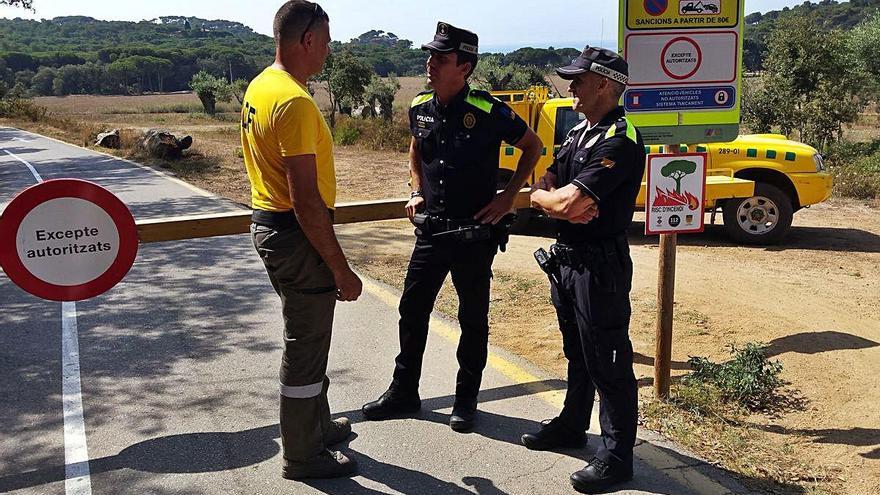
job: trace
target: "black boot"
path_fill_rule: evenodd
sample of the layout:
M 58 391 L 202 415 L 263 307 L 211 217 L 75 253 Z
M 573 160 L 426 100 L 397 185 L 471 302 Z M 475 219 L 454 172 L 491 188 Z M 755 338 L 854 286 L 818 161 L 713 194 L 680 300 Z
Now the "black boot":
M 388 389 L 380 398 L 375 401 L 366 404 L 362 407 L 362 411 L 365 417 L 370 420 L 382 420 L 417 413 L 421 408 L 421 402 L 418 394 L 403 394 L 392 389 Z
M 476 419 L 477 404 L 475 400 L 459 401 L 457 400 L 454 406 L 450 417 L 449 424 L 452 430 L 461 433 L 466 433 L 472 431 L 474 427 Z
M 532 450 L 537 450 L 541 451 L 559 448 L 583 448 L 587 443 L 587 437 L 585 432 L 572 429 L 565 425 L 559 417 L 543 422 L 540 430 L 534 433 L 527 433 L 521 436 L 521 441 L 523 445 Z
M 633 476 L 631 465 L 626 466 L 622 463 L 610 463 L 596 457 L 595 456 L 585 468 L 572 474 L 570 478 L 571 484 L 578 492 L 591 494 L 603 492 L 615 485 L 631 480 Z

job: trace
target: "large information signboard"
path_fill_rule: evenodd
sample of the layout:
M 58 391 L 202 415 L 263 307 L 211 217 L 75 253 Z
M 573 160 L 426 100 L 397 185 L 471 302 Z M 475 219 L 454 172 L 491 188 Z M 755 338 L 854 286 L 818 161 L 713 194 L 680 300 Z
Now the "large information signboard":
M 639 127 L 647 144 L 726 142 L 735 139 L 739 132 L 740 112 L 743 18 L 743 0 L 620 0 L 620 23 L 619 46 L 629 64 L 630 80 L 628 88 L 623 97 L 623 103 L 631 120 Z

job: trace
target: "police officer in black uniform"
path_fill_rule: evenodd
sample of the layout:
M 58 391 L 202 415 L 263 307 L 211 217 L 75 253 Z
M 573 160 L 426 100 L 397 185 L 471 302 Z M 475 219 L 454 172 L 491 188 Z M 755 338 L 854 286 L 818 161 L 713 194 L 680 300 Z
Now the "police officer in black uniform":
M 600 398 L 600 420 L 603 444 L 588 465 L 571 476 L 571 483 L 579 491 L 586 493 L 602 491 L 615 484 L 632 478 L 633 451 L 637 425 L 637 384 L 633 370 L 633 352 L 628 333 L 631 310 L 629 296 L 634 272 L 625 231 L 631 222 L 645 166 L 645 148 L 639 132 L 626 117 L 618 103 L 628 81 L 628 63 L 613 51 L 588 46 L 571 65 L 557 69 L 557 74 L 571 82 L 569 90 L 574 96 L 573 108 L 587 117 L 571 130 L 546 174 L 537 184 L 531 198 L 532 204 L 557 220 L 557 242 L 551 248 L 550 263 L 543 264 L 551 279 L 551 298 L 556 309 L 568 366 L 568 388 L 562 412 L 537 432 L 523 435 L 522 443 L 534 450 L 584 446 L 596 389 Z
M 450 273 L 459 298 L 458 318 L 462 332 L 457 351 L 459 367 L 450 426 L 457 431 L 470 431 L 474 425 L 479 387 L 487 358 L 489 297 L 492 261 L 499 246 L 499 228 L 493 226 L 509 213 L 519 190 L 532 172 L 542 150 L 542 145 L 536 134 L 510 108 L 486 92 L 471 89 L 466 81 L 477 64 L 478 38 L 475 33 L 439 22 L 433 41 L 422 46 L 430 55 L 427 62 L 428 84 L 433 90 L 419 94 L 413 101 L 409 114 L 412 137 L 410 150 L 411 198 L 406 207 L 409 218 L 416 224 L 417 239 L 408 269 L 399 309 L 400 354 L 396 357 L 392 385 L 378 400 L 364 405 L 363 412 L 368 419 L 379 420 L 418 412 L 421 406 L 418 388 L 430 317 L 436 297 L 446 277 Z M 502 140 L 523 150 L 516 172 L 502 192 L 496 193 L 500 144 Z

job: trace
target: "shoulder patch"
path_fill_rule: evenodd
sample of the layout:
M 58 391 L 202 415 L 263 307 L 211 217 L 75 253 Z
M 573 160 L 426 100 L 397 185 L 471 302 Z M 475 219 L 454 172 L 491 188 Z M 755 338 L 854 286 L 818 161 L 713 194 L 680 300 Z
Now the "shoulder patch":
M 636 127 L 625 117 L 620 118 L 613 124 L 611 125 L 605 135 L 606 139 L 619 135 L 624 136 L 632 141 L 632 142 L 637 143 Z
M 411 107 L 417 106 L 427 102 L 433 99 L 434 94 L 431 90 L 431 92 L 420 93 L 412 100 Z
M 499 101 L 486 91 L 472 89 L 468 94 L 465 99 L 466 102 L 486 113 L 490 113 L 495 103 Z

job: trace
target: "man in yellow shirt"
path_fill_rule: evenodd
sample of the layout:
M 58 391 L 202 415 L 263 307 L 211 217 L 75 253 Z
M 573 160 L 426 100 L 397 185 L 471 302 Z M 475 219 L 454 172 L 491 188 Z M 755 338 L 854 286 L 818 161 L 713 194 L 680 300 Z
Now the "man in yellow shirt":
M 282 5 L 274 19 L 276 61 L 251 82 L 244 97 L 241 137 L 244 160 L 252 188 L 253 222 L 251 228 L 254 245 L 265 266 L 271 282 L 282 301 L 285 345 L 280 373 L 280 421 L 284 460 L 282 476 L 289 479 L 322 478 L 348 475 L 355 471 L 355 462 L 340 452 L 330 451 L 327 447 L 345 440 L 351 434 L 351 425 L 346 417 L 331 421 L 327 396 L 328 380 L 326 373 L 334 310 L 336 301 L 355 301 L 362 291 L 362 282 L 349 266 L 334 233 L 332 220 L 336 189 L 331 132 L 308 90 L 305 82 L 320 71 L 329 53 L 329 16 L 318 4 L 302 0 L 291 0 Z

